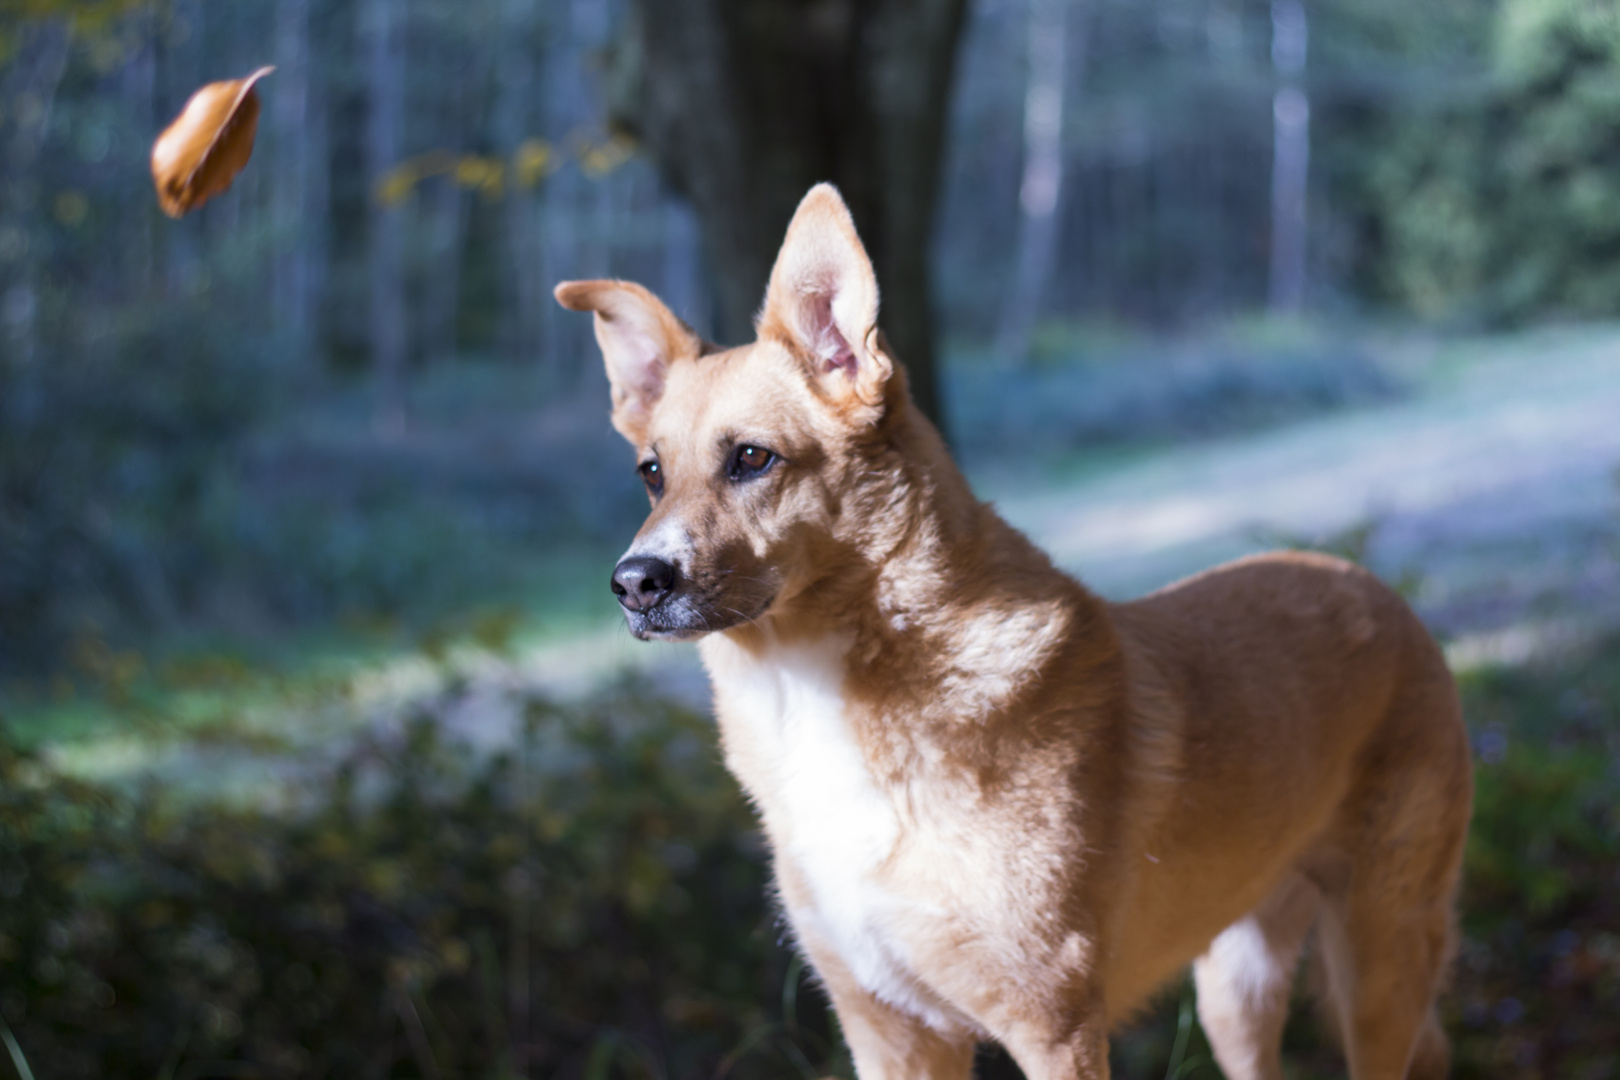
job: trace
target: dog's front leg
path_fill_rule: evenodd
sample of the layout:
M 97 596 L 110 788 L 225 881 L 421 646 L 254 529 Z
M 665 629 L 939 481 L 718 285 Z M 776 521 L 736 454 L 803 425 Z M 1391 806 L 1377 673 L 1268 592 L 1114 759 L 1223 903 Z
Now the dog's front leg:
M 1072 1031 L 1060 1034 L 1036 1031 L 1024 1032 L 1002 1039 L 1004 1045 L 1028 1080 L 1109 1080 L 1108 1040 L 1104 1025 L 1100 1022 L 1084 1023 Z
M 828 993 L 853 1058 L 858 1080 L 970 1080 L 976 1040 L 966 1031 L 942 1031 L 917 1016 L 890 1006 L 860 986 L 840 959 L 812 946 L 805 949 Z
M 995 1005 L 983 1014 L 987 1027 L 1013 1058 L 1028 1080 L 1108 1080 L 1110 1074 L 1106 1018 L 1101 996 L 1090 980 L 1072 972 L 1069 978 L 1030 978 L 1019 984 L 1003 984 Z
M 859 988 L 851 992 L 831 989 L 831 996 L 847 1043 L 850 1048 L 859 1080 L 969 1080 L 976 1041 L 966 1034 L 944 1034 L 917 1018 L 887 1005 Z

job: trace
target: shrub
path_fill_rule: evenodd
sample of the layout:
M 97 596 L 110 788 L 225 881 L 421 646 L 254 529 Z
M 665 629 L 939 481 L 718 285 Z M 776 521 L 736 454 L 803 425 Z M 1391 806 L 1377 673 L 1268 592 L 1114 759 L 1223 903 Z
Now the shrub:
M 708 724 L 631 686 L 578 707 L 531 700 L 509 748 L 490 752 L 457 741 L 426 705 L 417 718 L 341 753 L 302 761 L 292 780 L 207 803 L 68 777 L 5 737 L 0 740 L 0 1026 L 40 1078 L 257 1076 L 667 1078 L 849 1075 L 826 1012 L 800 1000 L 804 972 L 779 946 L 780 929 L 768 906 L 766 857 L 743 799 L 719 765 Z M 1610 1077 L 1619 1063 L 1610 1028 L 1620 1004 L 1620 823 L 1615 816 L 1620 720 L 1620 640 L 1612 638 L 1551 667 L 1477 672 L 1462 683 L 1478 754 L 1478 796 L 1467 859 L 1456 983 L 1441 1002 L 1460 1077 Z M 1169 993 L 1113 1046 L 1118 1076 L 1216 1076 L 1185 990 Z M 1302 1078 L 1342 1075 L 1342 1059 L 1305 1009 L 1296 1009 L 1285 1042 L 1290 1067 Z M 990 1054 L 981 1075 L 1014 1077 L 1010 1062 Z M 225 736 L 191 742 L 203 763 Z
M 0 745 L 0 1011 L 38 1077 L 175 1076 L 741 1076 L 806 1071 L 830 1056 L 824 1018 L 797 1024 L 798 967 L 788 965 L 765 902 L 766 862 L 741 796 L 717 763 L 710 730 L 692 715 L 627 689 L 581 709 L 531 701 L 513 747 L 486 757 L 448 740 L 438 723 L 425 715 L 297 781 L 287 808 L 175 804 L 154 791 L 126 792 L 67 779 L 12 745 Z
M 1613 258 L 1620 235 L 1620 23 L 1611 6 L 1581 0 L 1505 0 L 1498 9 L 1493 77 L 1479 89 L 1393 119 L 1370 174 L 1371 231 L 1380 238 L 1379 275 L 1386 294 L 1424 317 L 1461 316 L 1493 323 L 1517 322 L 1551 313 L 1587 318 L 1620 315 L 1620 273 Z

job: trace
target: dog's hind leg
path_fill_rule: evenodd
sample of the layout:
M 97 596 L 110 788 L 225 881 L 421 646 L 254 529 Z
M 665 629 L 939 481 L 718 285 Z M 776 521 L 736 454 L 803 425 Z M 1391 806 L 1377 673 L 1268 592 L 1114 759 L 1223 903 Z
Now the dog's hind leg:
M 1223 931 L 1194 965 L 1198 1017 L 1227 1080 L 1282 1080 L 1279 1047 L 1301 946 L 1317 915 L 1321 897 L 1315 887 L 1301 875 L 1291 874 L 1254 910 Z
M 1470 804 L 1470 759 L 1465 734 L 1459 721 L 1435 722 L 1458 708 L 1447 684 L 1443 695 L 1412 692 L 1392 710 L 1380 751 L 1385 754 L 1362 788 L 1345 806 L 1340 833 L 1353 864 L 1344 886 L 1325 893 L 1320 934 L 1329 987 L 1353 1080 L 1442 1080 L 1449 1071 L 1449 1049 L 1435 1016 L 1434 1001 L 1444 982 L 1454 940 L 1454 901 Z
M 1332 904 L 1324 911 L 1321 938 L 1334 1008 L 1353 1080 L 1442 1080 L 1449 1072 L 1449 1049 L 1433 1008 L 1449 949 L 1451 911 L 1448 901 L 1428 911 L 1394 920 L 1359 910 L 1353 901 L 1347 910 Z

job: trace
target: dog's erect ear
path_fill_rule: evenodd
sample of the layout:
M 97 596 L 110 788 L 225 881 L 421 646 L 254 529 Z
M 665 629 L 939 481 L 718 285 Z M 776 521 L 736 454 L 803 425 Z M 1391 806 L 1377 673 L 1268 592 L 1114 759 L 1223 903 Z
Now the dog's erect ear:
M 884 387 L 893 371 L 891 359 L 883 352 L 877 331 L 878 289 L 873 267 L 856 232 L 852 218 L 836 187 L 821 183 L 810 190 L 797 209 L 773 269 L 759 326 L 759 336 L 781 339 L 813 365 L 812 377 L 831 400 L 870 413 L 884 401 Z
M 640 446 L 649 414 L 661 395 L 668 366 L 676 359 L 698 357 L 702 348 L 701 339 L 648 290 L 637 283 L 615 280 L 563 281 L 553 291 L 560 304 L 572 310 L 594 312 L 594 330 L 603 354 L 612 394 L 612 423 L 628 440 Z

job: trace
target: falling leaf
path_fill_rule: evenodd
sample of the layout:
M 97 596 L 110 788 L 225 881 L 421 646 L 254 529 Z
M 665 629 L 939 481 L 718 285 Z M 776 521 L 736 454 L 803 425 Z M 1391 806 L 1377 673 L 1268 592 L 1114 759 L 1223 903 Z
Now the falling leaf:
M 275 69 L 266 65 L 243 79 L 215 82 L 202 87 L 190 99 L 179 117 L 159 136 L 152 150 L 151 165 L 160 205 L 167 215 L 177 219 L 228 188 L 251 157 L 260 108 L 253 84 Z

